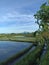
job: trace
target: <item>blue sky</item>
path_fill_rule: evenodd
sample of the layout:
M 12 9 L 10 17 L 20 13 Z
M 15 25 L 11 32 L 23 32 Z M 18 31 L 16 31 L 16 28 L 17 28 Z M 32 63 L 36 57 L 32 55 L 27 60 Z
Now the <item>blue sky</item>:
M 35 22 L 34 14 L 39 10 L 41 5 L 43 5 L 41 4 L 47 1 L 45 0 L 0 0 L 0 33 L 15 33 L 28 32 L 33 32 L 37 30 L 38 28 L 38 26 Z

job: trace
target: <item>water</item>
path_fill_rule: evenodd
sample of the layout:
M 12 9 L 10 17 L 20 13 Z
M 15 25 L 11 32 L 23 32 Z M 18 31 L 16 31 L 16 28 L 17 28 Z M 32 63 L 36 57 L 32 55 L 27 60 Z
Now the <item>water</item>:
M 0 61 L 3 61 L 9 58 L 15 54 L 23 50 L 31 45 L 32 43 L 23 42 L 19 42 L 7 41 L 0 41 Z

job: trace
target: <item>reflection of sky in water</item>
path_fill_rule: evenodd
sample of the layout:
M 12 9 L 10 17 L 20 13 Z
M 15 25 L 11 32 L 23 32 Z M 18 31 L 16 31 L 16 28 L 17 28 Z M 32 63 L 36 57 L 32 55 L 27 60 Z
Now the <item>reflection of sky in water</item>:
M 29 46 L 30 46 L 30 43 L 24 42 L 17 42 L 5 41 L 0 41 L 0 61 L 6 60 L 8 58 L 12 55 L 14 55 L 16 53 L 21 52 L 19 51 L 23 50 Z

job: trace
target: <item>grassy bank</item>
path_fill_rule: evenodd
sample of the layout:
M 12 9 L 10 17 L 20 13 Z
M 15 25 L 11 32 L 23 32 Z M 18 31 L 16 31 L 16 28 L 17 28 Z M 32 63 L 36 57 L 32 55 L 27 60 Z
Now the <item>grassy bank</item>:
M 40 46 L 37 46 L 37 48 L 26 56 L 21 60 L 16 63 L 15 65 L 35 65 L 39 63 L 39 60 L 43 50 L 44 46 L 44 45 Z
M 49 43 L 47 46 L 46 54 L 42 57 L 39 65 L 49 65 Z
M 35 42 L 35 38 L 31 37 L 16 37 L 12 36 L 14 37 L 3 37 L 1 38 L 0 36 L 0 40 L 3 41 L 12 41 L 23 42 Z

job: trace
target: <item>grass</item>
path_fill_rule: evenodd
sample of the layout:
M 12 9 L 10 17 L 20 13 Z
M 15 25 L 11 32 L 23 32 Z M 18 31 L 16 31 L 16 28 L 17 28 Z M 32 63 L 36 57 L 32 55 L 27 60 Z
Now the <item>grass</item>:
M 41 60 L 39 65 L 49 65 L 49 43 L 47 46 L 47 52 L 46 53 Z
M 38 47 L 33 51 L 31 52 L 21 60 L 16 63 L 15 65 L 36 65 L 38 62 L 42 52 L 44 45 L 40 46 L 36 46 Z

